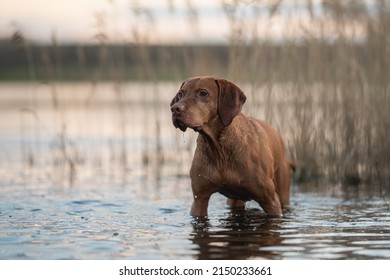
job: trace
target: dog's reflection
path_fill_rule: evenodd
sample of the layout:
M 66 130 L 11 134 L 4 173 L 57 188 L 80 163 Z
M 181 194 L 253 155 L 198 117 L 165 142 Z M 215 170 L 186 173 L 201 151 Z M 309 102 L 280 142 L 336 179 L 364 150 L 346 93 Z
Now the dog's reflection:
M 198 259 L 250 259 L 254 258 L 273 259 L 279 259 L 278 253 L 266 248 L 268 246 L 277 246 L 281 245 L 283 239 L 278 230 L 283 222 L 283 218 L 271 218 L 258 209 L 241 210 L 236 209 L 229 211 L 226 217 L 219 219 L 219 224 L 212 226 L 210 221 L 205 218 L 194 218 L 193 223 L 193 232 L 190 238 L 194 244 L 198 244 Z

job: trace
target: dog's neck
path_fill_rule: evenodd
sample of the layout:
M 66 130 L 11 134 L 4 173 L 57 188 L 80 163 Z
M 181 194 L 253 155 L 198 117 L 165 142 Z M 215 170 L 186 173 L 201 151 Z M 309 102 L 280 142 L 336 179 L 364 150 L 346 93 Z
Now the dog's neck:
M 210 149 L 217 150 L 221 158 L 225 158 L 227 153 L 229 153 L 229 145 L 226 145 L 226 139 L 231 139 L 230 135 L 235 133 L 237 130 L 236 128 L 237 124 L 237 120 L 233 118 L 233 122 L 228 126 L 224 126 L 218 116 L 217 118 L 212 119 L 209 123 L 205 124 L 199 132 L 200 135 L 204 141 L 204 142 Z M 235 117 L 239 118 L 240 116 Z

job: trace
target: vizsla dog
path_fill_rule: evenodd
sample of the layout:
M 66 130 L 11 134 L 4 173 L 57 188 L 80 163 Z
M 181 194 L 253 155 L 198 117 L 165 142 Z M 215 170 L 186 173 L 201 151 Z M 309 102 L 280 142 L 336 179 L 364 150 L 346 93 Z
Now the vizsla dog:
M 246 101 L 246 97 L 240 88 L 228 80 L 206 76 L 191 78 L 185 81 L 171 103 L 172 119 L 174 126 L 183 131 L 190 128 L 199 133 L 196 150 L 194 156 L 190 173 L 194 201 L 191 210 L 191 216 L 207 216 L 207 210 L 210 197 L 214 193 L 218 192 L 228 197 L 228 206 L 233 207 L 244 207 L 246 201 L 255 200 L 268 215 L 278 216 L 282 215 L 282 209 L 289 205 L 290 187 L 290 173 L 292 166 L 286 156 L 284 144 L 280 135 L 266 122 L 247 117 L 241 111 L 243 105 Z

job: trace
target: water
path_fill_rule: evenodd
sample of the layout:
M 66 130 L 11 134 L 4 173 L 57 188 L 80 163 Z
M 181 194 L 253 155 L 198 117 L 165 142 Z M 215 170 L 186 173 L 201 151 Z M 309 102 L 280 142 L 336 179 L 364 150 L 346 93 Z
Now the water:
M 0 255 L 2 259 L 204 259 L 246 259 L 250 258 L 273 259 L 385 259 L 390 257 L 390 215 L 381 198 L 366 194 L 360 194 L 348 199 L 319 191 L 307 193 L 295 185 L 293 190 L 291 211 L 284 218 L 267 218 L 255 203 L 250 203 L 245 211 L 232 211 L 224 207 L 224 197 L 217 195 L 211 200 L 209 220 L 194 219 L 189 216 L 190 198 L 189 179 L 181 179 L 176 181 L 163 179 L 160 189 L 148 189 L 141 186 L 118 187 L 104 186 L 89 187 L 77 186 L 70 188 L 44 188 L 24 186 L 3 186 L 1 190 L 0 225 Z M 351 190 L 341 189 L 340 194 L 344 192 Z
M 0 88 L 2 107 L 0 118 L 0 259 L 390 259 L 390 212 L 388 206 L 390 198 L 385 195 L 380 185 L 362 186 L 331 185 L 323 183 L 293 184 L 290 210 L 283 218 L 268 218 L 254 201 L 249 203 L 245 211 L 226 209 L 224 197 L 216 193 L 211 199 L 208 219 L 194 219 L 188 214 L 192 201 L 188 171 L 194 146 L 195 133 L 189 132 L 185 134 L 174 130 L 167 107 L 175 85 L 125 85 L 123 89 L 126 110 L 121 111 L 116 99 L 103 93 L 113 91 L 111 85 L 103 85 L 91 95 L 89 84 L 57 85 L 57 107 L 52 104 L 50 87 L 43 85 L 2 84 Z M 142 90 L 144 95 L 137 100 L 128 93 Z M 76 92 L 78 101 L 69 97 L 68 92 Z M 145 93 L 152 91 L 155 99 Z M 84 103 L 88 97 L 90 104 Z

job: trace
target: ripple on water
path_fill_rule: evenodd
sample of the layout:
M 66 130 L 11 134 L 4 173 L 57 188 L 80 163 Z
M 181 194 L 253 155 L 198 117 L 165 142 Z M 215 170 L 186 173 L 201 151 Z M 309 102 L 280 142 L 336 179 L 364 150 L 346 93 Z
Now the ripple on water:
M 292 198 L 294 207 L 285 217 L 275 219 L 267 217 L 262 210 L 251 202 L 246 210 L 232 210 L 225 208 L 225 198 L 217 196 L 210 204 L 210 216 L 206 218 L 191 218 L 189 214 L 190 202 L 187 197 L 170 197 L 147 199 L 134 198 L 133 192 L 112 188 L 87 191 L 82 188 L 73 188 L 45 194 L 42 188 L 32 201 L 29 193 L 4 191 L 0 190 L 0 258 L 19 259 L 97 259 L 104 258 L 115 259 L 120 258 L 143 259 L 334 259 L 390 259 L 390 214 L 382 211 L 382 204 L 357 203 L 345 202 L 340 198 L 316 197 L 306 192 Z
M 380 259 L 378 258 L 384 259 L 388 259 L 390 254 L 390 249 L 361 249 L 363 250 L 358 250 L 354 252 L 354 254 L 359 255 L 360 255 L 364 258 L 369 258 Z
M 84 205 L 97 204 L 102 202 L 99 200 L 85 199 L 87 200 L 79 200 L 71 201 L 72 204 L 80 205 Z

